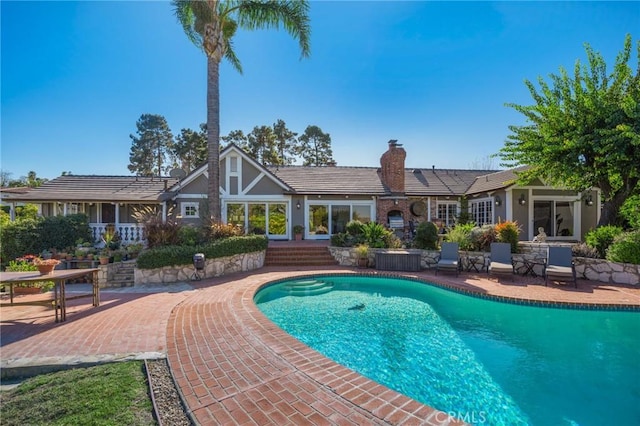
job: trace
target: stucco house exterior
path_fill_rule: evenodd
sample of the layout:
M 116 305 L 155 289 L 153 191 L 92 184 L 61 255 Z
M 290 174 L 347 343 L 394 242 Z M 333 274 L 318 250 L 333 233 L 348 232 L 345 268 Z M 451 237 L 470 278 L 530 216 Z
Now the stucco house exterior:
M 375 221 L 387 225 L 401 235 L 421 221 L 433 221 L 444 227 L 453 225 L 459 213 L 463 196 L 467 200 L 472 221 L 478 224 L 496 223 L 500 220 L 516 220 L 522 228 L 521 240 L 531 240 L 542 226 L 550 240 L 580 241 L 588 230 L 595 227 L 599 218 L 600 193 L 596 188 L 587 193 L 578 193 L 536 182 L 528 186 L 519 186 L 514 183 L 518 169 L 501 171 L 440 169 L 434 168 L 405 169 L 406 150 L 393 139 L 380 159 L 380 167 L 323 166 L 319 167 L 293 166 L 267 167 L 257 162 L 234 144 L 227 146 L 220 154 L 221 205 L 223 222 L 237 224 L 247 232 L 264 233 L 272 240 L 288 240 L 293 238 L 293 226 L 304 226 L 304 238 L 321 240 L 343 231 L 350 220 Z M 207 168 L 206 163 L 181 179 L 167 177 L 83 176 L 66 175 L 52 180 L 24 194 L 13 194 L 4 204 L 23 202 L 36 203 L 42 216 L 81 212 L 88 213 L 97 240 L 107 224 L 114 224 L 125 242 L 144 240 L 143 231 L 130 215 L 136 206 L 154 206 L 165 218 L 172 214 L 183 223 L 198 224 L 202 215 L 206 215 L 207 183 Z

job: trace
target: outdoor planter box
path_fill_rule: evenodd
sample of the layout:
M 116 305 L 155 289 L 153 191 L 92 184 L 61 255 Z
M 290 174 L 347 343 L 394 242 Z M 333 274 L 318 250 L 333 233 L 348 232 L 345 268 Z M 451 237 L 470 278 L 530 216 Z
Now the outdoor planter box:
M 380 270 L 395 271 L 409 271 L 414 272 L 420 270 L 421 262 L 421 252 L 412 250 L 380 250 L 375 253 L 375 261 L 376 269 Z

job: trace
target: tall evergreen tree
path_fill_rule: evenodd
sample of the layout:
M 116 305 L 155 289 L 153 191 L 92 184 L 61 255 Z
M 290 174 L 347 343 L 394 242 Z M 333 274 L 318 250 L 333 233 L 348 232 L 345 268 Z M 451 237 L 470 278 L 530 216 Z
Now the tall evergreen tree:
M 304 166 L 318 166 L 335 165 L 335 162 L 332 157 L 331 138 L 329 134 L 322 131 L 318 126 L 311 125 L 306 128 L 304 133 L 297 139 L 300 142 L 298 154 L 302 157 Z
M 296 133 L 288 129 L 285 122 L 279 118 L 273 126 L 273 130 L 276 141 L 276 150 L 278 157 L 274 165 L 288 165 L 293 164 L 297 146 Z
M 181 133 L 176 136 L 173 148 L 173 152 L 176 159 L 177 165 L 188 173 L 207 160 L 207 137 L 206 124 L 201 123 L 199 132 L 186 128 L 181 129 Z
M 276 138 L 272 128 L 269 126 L 264 125 L 262 126 L 257 126 L 247 135 L 248 143 L 246 151 L 249 154 L 258 161 L 265 165 L 269 165 L 278 164 L 278 156 L 276 150 Z
M 172 163 L 170 160 L 171 151 L 173 146 L 173 136 L 166 120 L 163 116 L 151 114 L 142 114 L 136 123 L 137 131 L 137 136 L 130 135 L 132 142 L 130 153 L 130 163 L 127 168 L 133 173 L 144 176 L 161 176 L 171 168 Z
M 233 143 L 244 150 L 248 150 L 248 141 L 247 137 L 242 130 L 236 130 L 229 132 L 229 134 L 221 137 L 221 140 L 228 144 Z
M 310 31 L 308 13 L 309 6 L 307 0 L 289 1 L 226 1 L 172 0 L 174 11 L 186 34 L 192 42 L 203 50 L 207 58 L 207 117 L 208 139 L 208 197 L 211 219 L 216 222 L 221 222 L 219 154 L 220 128 L 219 64 L 224 57 L 241 73 L 240 62 L 233 49 L 232 39 L 239 27 L 250 30 L 276 28 L 282 27 L 298 41 L 303 56 L 308 56 L 310 49 L 309 45 Z

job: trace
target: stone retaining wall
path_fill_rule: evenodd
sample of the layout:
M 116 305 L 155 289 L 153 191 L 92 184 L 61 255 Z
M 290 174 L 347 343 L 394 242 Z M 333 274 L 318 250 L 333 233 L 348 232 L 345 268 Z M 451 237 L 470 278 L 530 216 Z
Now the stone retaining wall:
M 601 259 L 574 257 L 577 278 L 606 283 L 640 285 L 640 265 L 617 263 Z M 569 246 L 573 243 L 519 243 L 520 253 L 513 255 L 516 271 L 521 272 L 524 267 L 523 258 L 546 258 L 548 246 Z M 357 266 L 357 255 L 354 248 L 329 246 L 329 251 L 341 266 Z M 439 251 L 422 250 L 421 263 L 422 269 L 432 269 L 435 265 L 439 256 Z M 369 249 L 369 268 L 375 268 L 375 253 L 379 250 L 389 250 L 387 249 Z M 540 277 L 543 273 L 543 265 L 535 265 L 534 272 Z M 490 253 L 474 252 L 462 252 L 466 255 L 484 255 L 488 257 Z
M 237 272 L 243 272 L 258 269 L 264 266 L 266 251 L 247 253 L 225 257 L 205 260 L 205 269 L 199 272 L 199 276 L 208 278 L 220 276 Z M 174 283 L 184 281 L 190 281 L 195 270 L 193 264 L 188 265 L 170 266 L 153 269 L 142 269 L 136 268 L 134 274 L 134 281 L 135 285 L 149 284 L 163 284 Z

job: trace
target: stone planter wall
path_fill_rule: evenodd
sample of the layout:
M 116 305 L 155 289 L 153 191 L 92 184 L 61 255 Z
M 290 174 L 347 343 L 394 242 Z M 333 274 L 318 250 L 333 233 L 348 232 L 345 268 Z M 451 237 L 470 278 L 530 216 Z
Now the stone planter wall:
M 98 265 L 97 268 L 99 269 L 98 274 L 98 283 L 100 288 L 105 288 L 109 286 L 109 282 L 112 280 L 114 275 L 117 270 L 118 266 L 114 263 L 103 265 Z
M 208 278 L 220 276 L 237 272 L 243 272 L 258 269 L 264 266 L 266 250 L 261 252 L 245 253 L 227 257 L 212 259 L 205 259 L 205 271 L 200 271 L 199 276 Z M 135 269 L 134 278 L 135 285 L 148 284 L 166 284 L 184 281 L 190 281 L 195 270 L 193 264 L 188 265 L 170 266 L 154 269 Z
M 577 278 L 606 283 L 619 284 L 626 284 L 640 286 L 640 265 L 617 263 L 601 259 L 574 257 Z M 521 252 L 513 255 L 516 271 L 522 271 L 524 267 L 523 257 L 546 258 L 548 247 L 552 245 L 557 246 L 571 246 L 573 243 L 540 243 L 522 242 L 518 244 Z M 329 251 L 341 266 L 357 266 L 357 256 L 354 248 L 329 246 Z M 424 270 L 434 268 L 440 253 L 439 251 L 422 250 L 421 266 Z M 375 268 L 375 251 L 386 249 L 369 249 L 369 268 Z M 540 276 L 544 273 L 542 265 L 536 265 L 533 271 Z M 476 255 L 483 255 L 487 258 L 490 253 L 474 252 L 461 252 L 461 254 Z

